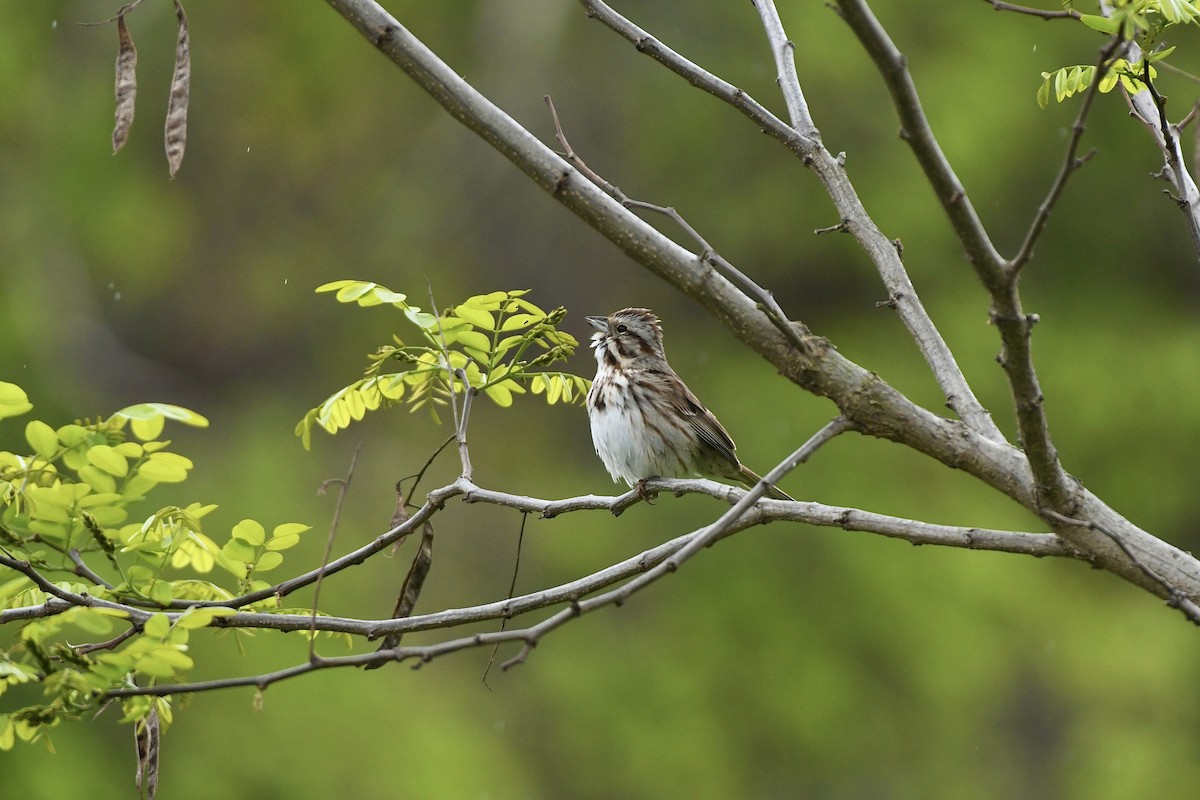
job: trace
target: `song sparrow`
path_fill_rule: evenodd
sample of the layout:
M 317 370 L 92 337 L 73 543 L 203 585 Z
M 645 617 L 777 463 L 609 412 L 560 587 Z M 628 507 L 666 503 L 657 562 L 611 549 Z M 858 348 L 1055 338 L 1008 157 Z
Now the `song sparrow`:
M 697 474 L 726 478 L 753 486 L 762 478 L 739 462 L 734 443 L 720 422 L 698 400 L 667 362 L 659 318 L 647 308 L 627 308 L 607 316 L 587 316 L 588 323 L 598 330 L 591 338 L 599 369 L 586 399 L 595 450 L 615 481 L 623 480 L 631 487 L 650 477 L 678 477 Z M 767 493 L 777 499 L 794 499 L 773 486 Z

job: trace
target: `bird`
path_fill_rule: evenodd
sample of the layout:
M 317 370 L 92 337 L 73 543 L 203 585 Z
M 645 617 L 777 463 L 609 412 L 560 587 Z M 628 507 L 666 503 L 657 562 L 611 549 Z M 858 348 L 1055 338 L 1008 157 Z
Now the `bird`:
M 739 461 L 732 438 L 714 415 L 702 404 L 666 360 L 660 319 L 647 308 L 626 308 L 606 316 L 586 316 L 586 321 L 596 331 L 590 339 L 597 363 L 597 374 L 585 398 L 595 450 L 614 481 L 622 480 L 641 491 L 647 478 L 698 475 L 730 479 L 752 487 L 763 479 Z M 774 486 L 767 486 L 767 494 L 774 499 L 791 500 L 795 499 Z

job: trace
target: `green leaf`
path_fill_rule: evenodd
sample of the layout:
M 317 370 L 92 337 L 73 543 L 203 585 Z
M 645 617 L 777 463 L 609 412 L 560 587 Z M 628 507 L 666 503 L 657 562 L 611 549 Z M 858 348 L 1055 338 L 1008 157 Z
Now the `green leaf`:
M 25 432 L 26 439 L 37 454 L 47 459 L 54 457 L 59 452 L 59 441 L 55 430 L 45 423 L 39 420 L 32 420 L 27 424 Z
M 510 380 L 491 386 L 484 389 L 485 394 L 499 406 L 504 407 L 508 407 L 512 405 L 513 401 L 511 387 L 512 381 Z
M 1060 103 L 1068 96 L 1066 88 L 1066 71 L 1065 68 L 1057 71 L 1054 76 L 1054 86 L 1056 101 Z
M 273 537 L 297 535 L 311 530 L 311 526 L 306 524 L 292 522 L 294 523 L 284 523 L 279 525 L 274 528 L 273 533 Z
M 372 282 L 350 282 L 337 290 L 336 297 L 337 301 L 345 303 L 356 302 L 361 298 L 369 294 L 377 285 Z
M 190 608 L 177 618 L 175 625 L 185 629 L 195 629 L 207 627 L 215 618 L 235 614 L 236 610 L 232 608 L 222 607 L 207 607 L 203 608 Z
M 159 580 L 152 585 L 150 593 L 150 597 L 157 603 L 164 606 L 168 605 L 174 598 L 171 584 L 167 581 L 163 580 Z
M 325 283 L 319 286 L 314 291 L 318 293 L 333 291 L 337 291 L 346 286 L 356 283 L 356 281 L 347 279 L 343 279 Z
M 149 617 L 144 624 L 143 629 L 146 634 L 155 638 L 161 639 L 165 639 L 170 631 L 170 619 L 166 614 L 160 613 L 156 613 Z
M 122 419 L 131 420 L 134 434 L 144 441 L 152 440 L 161 433 L 163 420 L 170 419 L 195 427 L 208 427 L 209 421 L 200 414 L 179 406 L 163 403 L 151 402 L 129 406 L 115 412 L 110 419 L 118 420 Z
M 460 330 L 447 335 L 448 341 L 456 341 L 467 348 L 472 348 L 485 354 L 490 352 L 491 348 L 491 339 L 486 335 L 478 331 L 470 330 Z
M 1097 15 L 1085 14 L 1081 14 L 1079 18 L 1082 23 L 1095 30 L 1111 35 L 1115 35 L 1119 33 L 1121 28 L 1121 20 Z
M 0 381 L 0 419 L 21 415 L 32 409 L 32 404 L 28 402 L 28 398 L 24 390 L 16 384 Z
M 453 315 L 478 327 L 487 330 L 495 330 L 495 321 L 493 316 L 488 310 L 463 304 L 454 308 Z
M 524 328 L 537 322 L 544 318 L 527 313 L 518 313 L 507 317 L 501 325 L 500 331 L 506 332 Z
M 103 527 L 113 527 L 126 521 L 128 514 L 127 510 L 121 507 L 113 505 L 108 505 L 95 508 L 90 512 L 96 523 Z
M 99 609 L 83 607 L 76 607 L 69 610 L 62 615 L 63 620 L 79 627 L 88 633 L 96 635 L 102 635 L 108 633 L 112 630 L 112 621 L 111 616 L 105 614 Z
M 267 541 L 265 546 L 268 551 L 278 551 L 288 549 L 299 543 L 300 539 L 298 534 L 290 534 L 292 535 L 278 536 L 274 537 Z
M 223 545 L 221 552 L 230 558 L 238 562 L 249 563 L 253 563 L 256 552 L 253 546 L 246 542 L 240 539 L 232 538 Z
M 88 438 L 89 434 L 88 429 L 76 424 L 68 424 L 57 429 L 56 434 L 62 444 L 68 447 L 73 447 L 82 443 Z
M 133 434 L 143 441 L 147 441 L 155 439 L 160 435 L 165 425 L 165 419 L 160 416 L 149 419 L 132 419 L 130 426 Z
M 111 446 L 107 445 L 95 445 L 87 450 L 87 459 L 91 464 L 109 474 L 118 477 L 123 477 L 128 474 L 128 460 Z
M 283 561 L 282 553 L 271 551 L 263 553 L 255 565 L 255 572 L 263 572 L 271 570 L 279 566 Z
M 1151 63 L 1157 62 L 1169 56 L 1176 48 L 1176 46 L 1172 46 L 1150 54 L 1148 58 Z
M 421 312 L 415 308 L 410 308 L 405 310 L 405 314 L 409 320 L 422 329 L 428 331 L 436 330 L 438 323 L 438 318 L 433 314 L 426 312 Z
M 264 527 L 256 521 L 251 519 L 242 519 L 233 529 L 232 536 L 254 546 L 259 546 L 263 545 L 266 539 L 266 535 Z
M 547 403 L 553 405 L 561 398 L 563 392 L 564 384 L 562 380 L 551 378 L 547 378 L 546 397 Z
M 188 471 L 193 465 L 189 459 L 174 453 L 163 451 L 159 451 L 151 454 L 137 469 L 139 475 L 157 482 L 169 483 L 185 481 Z

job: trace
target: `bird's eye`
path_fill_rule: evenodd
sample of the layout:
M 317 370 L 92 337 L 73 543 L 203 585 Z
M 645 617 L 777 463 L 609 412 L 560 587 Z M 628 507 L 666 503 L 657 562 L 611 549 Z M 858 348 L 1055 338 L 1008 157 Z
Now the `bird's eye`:
M 624 324 L 619 324 L 616 328 L 617 333 L 624 333 L 628 331 L 628 327 Z

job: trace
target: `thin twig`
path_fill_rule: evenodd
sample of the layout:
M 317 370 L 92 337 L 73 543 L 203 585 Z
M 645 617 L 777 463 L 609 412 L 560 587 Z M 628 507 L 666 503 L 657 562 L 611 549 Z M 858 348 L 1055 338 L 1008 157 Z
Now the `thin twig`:
M 132 0 L 120 8 L 115 15 L 103 20 L 88 22 L 80 21 L 75 24 L 86 27 L 105 25 L 114 22 L 119 18 L 126 15 L 143 2 L 143 0 Z
M 1176 178 L 1173 182 L 1180 190 L 1180 195 L 1176 201 L 1191 223 L 1189 229 L 1192 234 L 1194 249 L 1200 257 L 1200 225 L 1197 221 L 1193 200 L 1189 196 L 1185 183 L 1193 181 L 1182 162 L 1182 153 L 1166 114 L 1166 101 L 1159 93 L 1153 83 L 1150 72 L 1150 58 L 1143 53 L 1143 81 L 1146 85 L 1158 113 L 1158 121 L 1166 153 L 1168 167 Z
M 528 512 L 522 514 L 518 535 L 516 551 L 512 576 L 506 597 L 506 601 L 512 601 L 518 577 L 526 523 L 528 518 Z M 499 649 L 499 643 L 493 647 L 481 680 L 490 692 L 491 688 L 487 680 Z M 510 617 L 506 615 L 501 618 L 500 632 L 506 630 Z
M 431 311 L 435 316 L 438 328 L 438 337 L 447 379 L 447 386 L 458 447 L 462 472 L 462 476 L 469 479 L 471 475 L 471 466 L 468 448 L 465 437 L 465 425 L 467 405 L 471 395 L 471 387 L 463 370 L 454 368 L 449 360 L 449 349 L 433 293 L 432 284 L 428 284 L 428 289 Z M 460 415 L 455 388 L 456 378 L 461 377 L 464 390 L 463 413 Z
M 1084 95 L 1074 123 L 1062 165 L 1045 198 L 1041 204 L 1019 249 L 1005 267 L 1009 280 L 1015 281 L 1022 267 L 1032 258 L 1034 246 L 1044 229 L 1054 207 L 1061 196 L 1071 175 L 1096 152 L 1090 152 L 1081 157 L 1077 156 L 1079 146 L 1086 127 L 1085 123 L 1098 93 L 1100 84 L 1108 69 L 1126 43 L 1120 36 L 1114 36 L 1102 51 L 1095 68 L 1094 78 Z
M 762 19 L 776 64 L 778 76 L 776 80 L 784 97 L 792 127 L 805 137 L 816 140 L 820 140 L 820 133 L 813 120 L 800 83 L 795 63 L 795 45 L 784 33 L 783 26 L 773 0 L 752 0 Z
M 902 126 L 901 135 L 913 152 L 937 198 L 941 204 L 964 248 L 968 259 L 987 287 L 998 285 L 1002 278 L 1001 270 L 1004 260 L 993 244 L 961 182 L 941 149 L 924 112 L 915 85 L 907 68 L 907 61 L 864 0 L 838 0 L 841 15 L 875 64 L 891 96 Z
M 1006 11 L 1038 17 L 1046 20 L 1069 19 L 1079 19 L 1081 14 L 1073 9 L 1068 9 L 1059 11 L 1038 9 L 996 0 L 983 0 L 988 3 L 997 11 Z
M 663 206 L 629 198 L 620 188 L 605 179 L 587 165 L 572 147 L 566 137 L 551 96 L 547 94 L 544 98 L 552 115 L 556 133 L 556 139 L 564 150 L 564 158 L 586 177 L 626 208 L 639 208 L 667 216 L 697 242 L 701 249 L 697 260 L 712 267 L 718 267 L 756 301 L 775 327 L 794 345 L 803 352 L 809 347 L 797 329 L 797 324 L 789 319 L 772 294 L 718 253 L 697 230 L 684 219 L 674 207 Z
M 312 625 L 309 637 L 309 656 L 310 660 L 314 657 L 316 621 L 318 613 L 320 593 L 327 565 L 330 557 L 335 536 L 340 520 L 341 510 L 353 476 L 363 441 L 359 440 L 354 449 L 345 479 L 338 479 L 339 490 L 320 566 L 315 580 L 311 614 Z M 318 492 L 323 494 L 328 485 L 332 481 L 326 481 L 321 486 Z
M 113 649 L 142 630 L 141 625 L 132 625 L 121 633 L 109 640 L 101 642 L 73 646 L 73 650 L 78 654 L 83 655 L 102 650 Z
M 1148 57 L 1135 41 L 1130 41 L 1127 57 L 1130 62 L 1142 61 L 1145 66 L 1146 90 L 1132 94 L 1125 89 L 1125 96 L 1134 116 L 1143 123 L 1154 139 L 1162 154 L 1164 161 L 1163 173 L 1175 190 L 1175 194 L 1172 198 L 1185 216 L 1196 256 L 1200 259 L 1200 191 L 1193 177 L 1184 164 L 1182 151 L 1178 141 L 1171 133 L 1171 127 L 1165 114 L 1165 101 L 1149 79 Z M 1111 4 L 1103 4 L 1101 10 L 1107 17 L 1112 14 Z
M 77 548 L 70 548 L 67 554 L 74 565 L 74 574 L 80 577 L 83 577 L 95 584 L 110 590 L 114 588 L 113 584 L 102 577 L 93 570 L 86 564 Z
M 439 455 L 445 450 L 445 448 L 455 441 L 456 437 L 452 434 L 437 448 L 418 471 L 413 476 L 407 476 L 413 478 L 414 482 L 408 493 L 403 499 L 402 503 L 406 506 L 411 504 L 412 498 L 425 474 Z M 398 519 L 394 517 L 392 527 L 403 522 L 403 517 Z M 400 494 L 400 483 L 408 478 L 403 478 L 397 484 L 397 493 Z
M 596 609 L 612 604 L 620 606 L 635 593 L 675 571 L 697 553 L 727 535 L 744 513 L 748 512 L 769 488 L 828 441 L 849 428 L 847 421 L 839 417 L 824 426 L 799 448 L 770 471 L 765 478 L 755 485 L 734 503 L 732 507 L 713 523 L 700 531 L 667 559 L 619 587 L 581 601 L 576 602 L 527 630 L 521 651 L 501 665 L 503 671 L 524 662 L 543 636 L 570 620 Z

